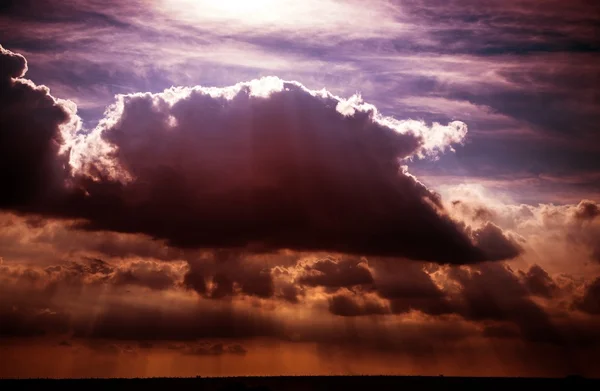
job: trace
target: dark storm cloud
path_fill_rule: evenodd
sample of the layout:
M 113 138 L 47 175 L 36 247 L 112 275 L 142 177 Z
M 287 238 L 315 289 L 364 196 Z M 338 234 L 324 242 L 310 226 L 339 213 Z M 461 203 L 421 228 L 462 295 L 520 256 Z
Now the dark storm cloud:
M 499 231 L 486 228 L 471 233 L 444 215 L 438 196 L 400 168 L 399 159 L 440 153 L 464 137 L 464 125 L 457 123 L 429 128 L 422 123 L 397 121 L 380 117 L 375 108 L 355 100 L 345 101 L 326 93 L 309 91 L 299 84 L 268 78 L 225 89 L 173 89 L 160 94 L 137 94 L 120 97 L 96 130 L 86 136 L 74 135 L 76 123 L 64 131 L 58 126 L 73 118 L 45 90 L 19 79 L 6 82 L 8 93 L 20 86 L 29 94 L 39 94 L 52 114 L 61 114 L 53 121 L 36 112 L 43 105 L 27 106 L 38 95 L 5 98 L 21 102 L 2 117 L 11 121 L 2 133 L 7 154 L 2 155 L 3 166 L 29 167 L 28 173 L 4 170 L 12 197 L 2 201 L 3 206 L 24 211 L 41 211 L 59 216 L 88 219 L 80 228 L 147 234 L 180 247 L 206 247 L 255 248 L 260 251 L 287 248 L 302 250 L 325 250 L 364 254 L 397 255 L 443 263 L 468 263 L 518 256 L 518 249 Z M 69 141 L 72 167 L 57 155 L 59 146 Z M 68 190 L 64 185 L 71 169 L 76 173 Z M 7 63 L 15 63 L 13 53 L 2 51 Z M 230 292 L 230 283 L 220 277 L 223 292 Z M 248 289 L 261 296 L 269 293 L 259 287 Z M 22 132 L 37 132 L 24 139 Z M 33 199 L 44 197 L 44 203 Z M 66 133 L 71 139 L 61 140 Z
M 86 188 L 90 195 L 78 202 L 81 214 L 90 220 L 83 228 L 139 232 L 166 239 L 173 245 L 185 247 L 255 247 L 261 249 L 329 250 L 352 253 L 400 255 L 439 262 L 462 263 L 516 256 L 517 252 L 494 231 L 499 244 L 508 247 L 502 254 L 488 246 L 488 231 L 474 232 L 475 241 L 483 243 L 482 249 L 475 247 L 464 230 L 435 210 L 440 200 L 411 176 L 401 173 L 397 160 L 428 147 L 427 135 L 394 129 L 397 125 L 380 123 L 371 109 L 353 109 L 344 115 L 344 103 L 330 96 L 318 97 L 296 84 L 262 78 L 263 85 L 248 85 L 227 98 L 202 90 L 173 90 L 160 95 L 133 95 L 123 97 L 109 114 L 115 124 L 98 129 L 105 140 L 115 146 L 114 164 L 135 178 L 130 184 L 89 184 Z M 102 208 L 107 198 L 112 200 L 110 207 L 117 212 L 109 216 Z M 91 170 L 105 170 L 103 166 L 91 161 Z M 262 88 L 268 91 L 265 97 L 252 96 Z M 455 138 L 452 129 L 440 130 Z M 436 246 L 425 246 L 426 241 L 436 242 Z

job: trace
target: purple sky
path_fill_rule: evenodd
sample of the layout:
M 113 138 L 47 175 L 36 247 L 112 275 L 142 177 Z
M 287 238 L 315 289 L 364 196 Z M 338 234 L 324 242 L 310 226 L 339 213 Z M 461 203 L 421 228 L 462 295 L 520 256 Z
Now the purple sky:
M 30 79 L 49 86 L 56 96 L 75 101 L 86 126 L 93 127 L 115 94 L 142 91 L 159 92 L 173 85 L 223 86 L 268 75 L 298 81 L 312 89 L 326 89 L 345 98 L 357 92 L 388 116 L 446 122 L 457 119 L 470 126 L 467 144 L 433 164 L 415 163 L 412 169 L 434 185 L 482 179 L 522 202 L 574 202 L 585 196 L 597 196 L 600 189 L 600 166 L 597 124 L 599 119 L 598 100 L 598 5 L 590 1 L 471 1 L 440 2 L 436 1 L 316 1 L 295 2 L 259 0 L 253 6 L 234 1 L 201 1 L 101 2 L 72 0 L 63 2 L 37 1 L 9 1 L 2 7 L 0 34 L 3 46 L 28 57 Z

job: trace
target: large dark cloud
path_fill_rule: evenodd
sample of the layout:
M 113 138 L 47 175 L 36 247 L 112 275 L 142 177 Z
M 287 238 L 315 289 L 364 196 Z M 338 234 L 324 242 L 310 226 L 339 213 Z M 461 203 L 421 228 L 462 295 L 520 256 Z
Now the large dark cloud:
M 445 215 L 439 197 L 399 167 L 400 159 L 439 153 L 464 137 L 464 124 L 456 123 L 428 127 L 418 122 L 404 122 L 381 117 L 374 107 L 355 100 L 344 101 L 326 92 L 311 91 L 296 83 L 267 78 L 223 89 L 208 88 L 172 89 L 160 94 L 121 95 L 92 133 L 75 135 L 76 117 L 49 95 L 47 90 L 20 79 L 4 82 L 5 96 L 2 166 L 20 168 L 2 170 L 9 193 L 5 193 L 0 206 L 25 211 L 36 211 L 60 216 L 86 219 L 80 228 L 145 233 L 179 247 L 240 248 L 263 251 L 283 248 L 401 256 L 444 263 L 467 263 L 516 257 L 519 251 L 500 230 L 469 231 Z M 22 58 L 3 50 L 3 64 L 24 63 Z M 70 165 L 56 154 L 66 142 L 70 148 Z M 12 65 L 5 71 L 10 77 L 22 72 Z M 58 127 L 69 121 L 68 131 Z M 65 186 L 71 170 L 75 176 Z
M 412 258 L 461 263 L 485 259 L 486 255 L 474 246 L 465 232 L 449 219 L 438 213 L 432 205 L 439 205 L 438 198 L 410 176 L 399 173 L 398 160 L 416 152 L 425 140 L 410 132 L 403 134 L 376 121 L 372 110 L 358 111 L 348 117 L 338 111 L 339 101 L 332 97 L 315 96 L 298 85 L 273 79 L 262 79 L 263 85 L 247 85 L 229 92 L 231 99 L 200 89 L 173 91 L 160 95 L 137 95 L 124 97 L 113 113 L 115 124 L 102 129 L 102 138 L 116 146 L 114 161 L 136 179 L 126 185 L 88 186 L 89 197 L 82 201 L 83 214 L 91 220 L 86 228 L 141 232 L 168 239 L 173 245 L 187 247 L 254 247 L 261 249 L 329 250 L 356 253 L 402 254 Z M 109 215 L 103 207 L 107 198 L 113 199 L 110 208 L 117 212 Z M 262 92 L 268 96 L 253 96 Z M 426 246 L 431 240 L 436 246 Z

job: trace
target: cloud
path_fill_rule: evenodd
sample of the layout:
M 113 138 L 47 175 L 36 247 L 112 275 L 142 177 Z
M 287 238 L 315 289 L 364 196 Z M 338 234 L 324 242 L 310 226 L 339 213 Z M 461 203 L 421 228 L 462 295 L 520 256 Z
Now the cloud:
M 375 275 L 375 287 L 377 294 L 381 297 L 389 300 L 392 312 L 398 314 L 405 313 L 415 310 L 428 314 L 437 315 L 452 313 L 453 309 L 448 300 L 447 294 L 440 289 L 433 280 L 430 274 L 426 272 L 424 264 L 391 259 L 372 262 Z
M 600 278 L 597 278 L 589 284 L 588 284 L 582 297 L 577 299 L 574 303 L 575 307 L 584 312 L 595 315 L 600 315 Z
M 41 264 L 51 265 L 66 259 L 96 258 L 118 263 L 124 260 L 139 259 L 173 261 L 180 261 L 194 256 L 193 251 L 185 251 L 167 246 L 163 241 L 155 240 L 148 236 L 136 234 L 125 234 L 105 231 L 101 232 L 84 231 L 77 229 L 78 221 L 68 220 L 50 219 L 43 216 L 24 214 L 9 213 L 0 213 L 0 246 L 2 250 L 2 256 L 13 262 Z
M 139 261 L 130 264 L 123 268 L 118 268 L 111 280 L 116 285 L 135 285 L 157 290 L 166 290 L 173 287 L 181 276 L 177 274 L 176 269 L 172 265 L 146 261 Z
M 401 121 L 381 115 L 376 108 L 355 96 L 346 101 L 324 90 L 312 91 L 297 83 L 269 77 L 224 88 L 173 88 L 157 94 L 145 93 L 119 95 L 96 129 L 83 134 L 73 107 L 51 97 L 47 90 L 20 79 L 10 79 L 9 90 L 20 84 L 42 96 L 53 112 L 62 113 L 61 117 L 28 127 L 19 125 L 8 128 L 13 134 L 26 128 L 40 132 L 43 154 L 25 150 L 17 156 L 22 161 L 2 163 L 42 171 L 53 166 L 53 171 L 38 175 L 21 175 L 5 182 L 13 191 L 28 189 L 29 195 L 17 193 L 18 205 L 7 199 L 3 207 L 82 220 L 78 228 L 146 234 L 180 248 L 245 248 L 254 251 L 269 251 L 287 248 L 297 250 L 319 250 L 374 255 L 393 255 L 444 263 L 468 263 L 514 257 L 519 251 L 497 230 L 468 231 L 445 215 L 440 199 L 399 164 L 403 160 L 437 155 L 465 139 L 466 125 L 456 121 L 444 126 L 436 123 L 430 127 L 419 121 Z M 40 117 L 25 106 L 9 112 L 18 122 Z M 8 138 L 5 147 L 14 150 L 37 139 Z M 2 55 L 12 62 L 15 55 L 5 50 Z M 16 183 L 22 177 L 31 184 Z M 219 284 L 228 292 L 227 282 Z M 62 159 L 69 155 L 69 165 Z
M 6 83 L 11 81 L 5 79 L 18 78 L 24 76 L 27 71 L 27 61 L 22 55 L 11 52 L 5 49 L 0 46 L 0 76 L 3 78 L 2 83 Z
M 319 286 L 302 285 L 303 295 L 296 303 L 270 298 L 250 297 L 242 292 L 237 277 L 260 257 L 226 251 L 197 262 L 213 273 L 218 270 L 231 282 L 232 294 L 219 300 L 211 295 L 213 280 L 207 277 L 207 292 L 199 297 L 183 289 L 181 282 L 187 267 L 179 272 L 179 282 L 162 290 L 148 289 L 141 294 L 136 284 L 118 285 L 110 283 L 118 270 L 127 264 L 111 265 L 91 259 L 77 264 L 27 270 L 23 265 L 0 265 L 0 315 L 4 321 L 0 326 L 3 337 L 36 337 L 40 340 L 67 335 L 87 343 L 113 344 L 117 346 L 136 346 L 140 341 L 158 347 L 178 341 L 186 341 L 180 352 L 212 357 L 244 353 L 228 344 L 216 348 L 214 340 L 235 340 L 245 344 L 255 338 L 268 338 L 283 344 L 289 341 L 315 343 L 321 347 L 341 348 L 361 352 L 405 354 L 424 359 L 452 351 L 463 354 L 469 346 L 486 349 L 496 344 L 520 346 L 530 353 L 538 349 L 557 349 L 567 353 L 598 346 L 600 341 L 593 315 L 577 311 L 579 304 L 561 310 L 554 301 L 540 300 L 530 292 L 523 277 L 527 273 L 514 271 L 505 265 L 494 263 L 464 266 L 444 266 L 397 259 L 364 259 L 373 277 L 373 283 L 329 290 Z M 278 284 L 284 277 L 293 282 L 307 264 L 328 258 L 312 255 L 310 261 L 301 259 L 285 268 L 278 266 L 272 271 L 278 292 Z M 79 277 L 79 285 L 66 278 L 57 278 L 57 272 Z M 561 292 L 569 301 L 571 289 L 560 282 Z M 53 292 L 44 289 L 50 282 L 54 281 Z M 159 262 L 149 270 L 173 263 Z M 290 264 L 291 260 L 279 259 L 278 265 Z
M 346 258 L 340 259 L 330 257 L 303 264 L 300 268 L 299 274 L 296 280 L 298 283 L 310 286 L 321 286 L 330 288 L 351 287 L 349 286 L 370 284 L 374 281 L 369 269 L 367 261 L 363 259 Z
M 414 358 L 439 356 L 436 354 L 456 344 L 456 361 L 478 361 L 468 346 L 498 355 L 496 360 L 530 366 L 520 353 L 504 358 L 495 348 L 522 346 L 543 352 L 529 361 L 539 366 L 553 346 L 559 347 L 561 363 L 576 365 L 576 348 L 595 349 L 599 342 L 597 275 L 600 273 L 600 221 L 594 128 L 599 112 L 592 82 L 597 77 L 593 14 L 586 2 L 494 1 L 474 8 L 471 0 L 361 3 L 313 2 L 287 7 L 282 14 L 281 3 L 267 12 L 248 18 L 256 10 L 227 9 L 227 4 L 209 6 L 225 12 L 198 14 L 196 6 L 144 9 L 137 3 L 101 8 L 94 2 L 11 2 L 0 17 L 0 35 L 11 41 L 31 62 L 29 70 L 23 56 L 0 50 L 0 335 L 40 336 L 68 331 L 91 338 L 152 339 L 262 336 L 412 353 Z M 506 191 L 529 205 L 470 196 L 440 197 L 427 188 L 437 171 L 456 181 L 489 183 L 499 193 Z M 136 93 L 119 96 L 96 129 L 81 129 L 74 104 L 56 98 L 23 76 L 51 85 L 54 96 L 77 98 L 81 115 L 93 126 L 115 91 L 159 91 L 170 85 L 234 85 L 239 80 L 256 80 L 224 88 L 176 88 L 158 94 Z M 415 261 L 463 264 L 510 258 L 511 263 L 448 268 Z M 277 79 L 256 79 L 273 72 L 286 79 L 301 79 L 307 87 L 327 85 L 331 94 Z M 454 118 L 469 120 L 469 143 L 457 154 L 440 155 L 465 141 L 466 127 Z M 423 118 L 426 122 L 385 119 L 380 113 Z M 356 95 L 346 100 L 358 87 L 377 110 Z M 261 252 L 277 252 L 263 263 Z M 421 157 L 443 160 L 430 166 Z
M 359 316 L 378 315 L 387 314 L 391 312 L 384 303 L 372 297 L 371 298 L 357 295 L 353 296 L 346 293 L 333 295 L 329 300 L 329 310 L 332 314 L 347 317 Z
M 564 271 L 564 259 L 570 259 L 570 274 L 596 274 L 599 270 L 594 266 L 585 266 L 591 261 L 596 264 L 599 247 L 597 239 L 600 235 L 600 221 L 595 214 L 598 205 L 595 201 L 583 200 L 578 203 L 561 205 L 549 204 L 528 205 L 516 203 L 510 199 L 502 200 L 480 185 L 465 184 L 458 186 L 450 186 L 442 191 L 444 201 L 450 215 L 475 229 L 481 229 L 487 224 L 492 224 L 501 228 L 495 236 L 503 242 L 502 236 L 514 245 L 502 245 L 502 251 L 510 251 L 520 248 L 533 263 L 553 264 L 556 270 Z M 479 247 L 486 247 L 482 242 Z M 583 271 L 584 267 L 590 270 Z
M 520 331 L 524 339 L 529 341 L 551 343 L 559 345 L 566 344 L 565 333 L 551 319 L 548 313 L 531 299 L 526 288 L 511 269 L 499 264 L 489 264 L 479 266 L 469 271 L 462 269 L 455 269 L 450 271 L 450 277 L 462 286 L 460 293 L 455 302 L 457 312 L 461 314 L 464 318 L 479 321 L 489 321 L 508 322 L 514 324 Z
M 550 298 L 556 294 L 559 288 L 555 282 L 543 268 L 538 265 L 533 265 L 526 273 L 521 271 L 518 273 L 520 274 L 524 284 L 532 295 L 542 296 L 540 297 Z
M 236 295 L 243 295 L 267 298 L 274 296 L 275 290 L 271 270 L 246 259 L 246 254 L 234 251 L 217 251 L 207 259 L 202 259 L 189 262 L 189 267 L 183 279 L 184 286 L 207 298 L 219 299 Z
M 501 228 L 492 223 L 488 222 L 481 228 L 474 232 L 474 237 L 477 244 L 483 251 L 485 253 L 488 260 L 501 260 L 514 258 L 524 251 L 522 247 L 512 238 L 504 233 Z
M 577 206 L 575 213 L 575 217 L 582 220 L 592 220 L 598 216 L 600 216 L 600 206 L 596 202 L 589 200 L 582 200 Z
M 174 19 L 187 26 L 201 26 L 208 32 L 222 36 L 227 35 L 252 37 L 291 36 L 314 42 L 318 36 L 325 40 L 342 41 L 353 38 L 377 37 L 387 33 L 403 34 L 407 32 L 403 25 L 397 23 L 393 16 L 394 7 L 384 2 L 374 2 L 369 5 L 369 13 L 365 14 L 362 3 L 353 1 L 342 3 L 330 0 L 310 0 L 300 3 L 289 0 L 256 0 L 250 4 L 226 1 L 220 3 L 204 0 L 175 0 L 170 2 L 161 0 L 154 3 L 153 10 L 163 18 Z M 345 21 L 358 19 L 362 22 L 349 26 Z
M 21 78 L 27 72 L 27 63 L 24 57 L 9 51 L 0 46 L 0 180 L 3 190 L 0 195 L 0 208 L 13 208 L 34 203 L 41 203 L 48 199 L 53 199 L 62 189 L 67 173 L 64 168 L 68 163 L 68 156 L 61 154 L 62 148 L 70 134 L 78 125 L 75 106 L 70 102 L 54 98 L 45 86 L 37 86 L 29 80 Z
M 356 99 L 342 100 L 325 91 L 312 91 L 295 82 L 285 82 L 276 78 L 265 78 L 225 88 L 174 88 L 159 94 L 137 94 L 121 96 L 109 110 L 105 119 L 71 155 L 72 165 L 98 182 L 85 183 L 87 195 L 79 203 L 83 217 L 90 219 L 84 228 L 146 233 L 152 236 L 167 239 L 171 245 L 186 247 L 247 247 L 261 249 L 327 250 L 340 252 L 397 254 L 443 262 L 471 262 L 485 258 L 472 244 L 466 233 L 435 209 L 440 205 L 437 196 L 400 168 L 398 161 L 413 156 L 427 156 L 444 150 L 464 137 L 465 125 L 457 123 L 429 128 L 416 121 L 399 121 L 381 116 L 374 107 Z M 423 240 L 436 241 L 435 251 L 424 249 Z M 118 211 L 108 220 L 102 204 Z
M 12 285 L 40 289 L 47 294 L 52 295 L 66 288 L 76 289 L 81 291 L 90 286 L 102 286 L 118 288 L 146 288 L 158 291 L 163 291 L 176 288 L 181 283 L 186 268 L 181 262 L 165 263 L 147 260 L 143 261 L 123 262 L 114 266 L 98 259 L 85 259 L 80 262 L 63 262 L 45 267 L 25 266 L 13 263 L 5 266 L 0 266 L 0 280 L 10 287 Z

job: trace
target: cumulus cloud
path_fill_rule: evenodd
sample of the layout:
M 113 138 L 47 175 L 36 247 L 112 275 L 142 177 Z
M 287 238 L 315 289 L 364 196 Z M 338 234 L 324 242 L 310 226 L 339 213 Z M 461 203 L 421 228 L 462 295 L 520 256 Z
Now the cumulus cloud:
M 162 93 L 122 95 L 108 111 L 105 120 L 74 151 L 70 159 L 80 175 L 86 174 L 97 181 L 86 184 L 88 195 L 79 201 L 89 222 L 87 228 L 139 232 L 166 239 L 173 245 L 185 247 L 246 247 L 269 250 L 283 248 L 361 253 L 401 254 L 419 259 L 463 263 L 485 259 L 485 255 L 475 247 L 466 233 L 438 210 L 440 204 L 437 196 L 400 169 L 399 161 L 410 157 L 433 154 L 463 139 L 466 128 L 459 123 L 429 128 L 416 121 L 401 121 L 381 116 L 374 106 L 353 99 L 346 101 L 325 91 L 311 91 L 299 84 L 272 77 L 224 88 L 173 88 Z M 108 219 L 103 207 L 105 198 L 111 199 L 110 208 L 119 212 Z M 436 246 L 422 246 L 426 240 L 436 242 Z
M 433 157 L 465 139 L 466 127 L 462 122 L 430 126 L 418 121 L 403 121 L 384 116 L 372 105 L 364 102 L 357 96 L 345 100 L 325 91 L 309 90 L 300 84 L 270 77 L 222 88 L 209 87 L 172 88 L 158 94 L 144 93 L 120 95 L 93 131 L 81 132 L 73 104 L 53 98 L 46 88 L 10 76 L 23 75 L 25 59 L 3 49 L 2 56 L 8 81 L 4 83 L 8 127 L 3 127 L 3 166 L 22 167 L 25 171 L 3 169 L 10 196 L 0 204 L 5 208 L 82 219 L 79 228 L 146 234 L 177 247 L 240 248 L 263 252 L 285 248 L 297 250 L 319 250 L 361 254 L 395 255 L 443 263 L 468 263 L 514 257 L 518 251 L 499 233 L 488 228 L 479 233 L 465 229 L 446 215 L 439 197 L 406 171 L 400 162 L 417 157 Z M 47 106 L 45 114 L 36 112 Z

